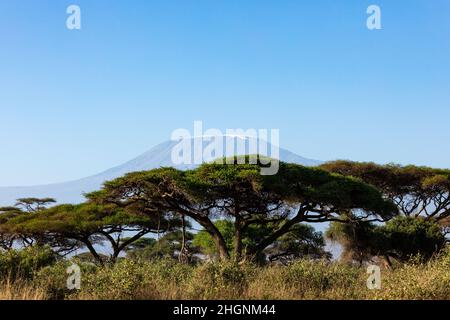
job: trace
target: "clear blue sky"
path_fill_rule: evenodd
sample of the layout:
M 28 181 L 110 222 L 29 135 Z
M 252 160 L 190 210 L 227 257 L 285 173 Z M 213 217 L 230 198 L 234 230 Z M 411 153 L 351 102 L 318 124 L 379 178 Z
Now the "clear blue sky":
M 280 145 L 303 156 L 323 160 L 339 158 L 450 167 L 450 0 L 383 1 L 379 0 L 324 1 L 274 0 L 161 0 L 157 1 L 93 0 L 30 0 L 12 1 L 0 0 L 0 186 L 40 184 L 74 179 L 93 174 L 128 160 L 169 138 L 175 128 L 192 128 L 194 120 L 202 120 L 207 128 L 280 128 Z M 82 31 L 70 31 L 65 27 L 66 9 L 69 4 L 78 4 L 82 11 Z M 379 4 L 382 10 L 382 31 L 369 31 L 366 27 L 366 9 L 369 4 Z

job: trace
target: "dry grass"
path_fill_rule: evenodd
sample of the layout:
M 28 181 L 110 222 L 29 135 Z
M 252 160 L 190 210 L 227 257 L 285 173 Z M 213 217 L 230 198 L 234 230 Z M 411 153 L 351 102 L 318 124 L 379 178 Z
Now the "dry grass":
M 127 262 L 107 272 L 103 271 L 89 276 L 81 291 L 69 298 L 76 299 L 230 299 L 234 300 L 245 299 L 284 299 L 289 300 L 312 299 L 373 299 L 400 300 L 404 299 L 433 300 L 450 300 L 450 256 L 424 264 L 412 264 L 401 266 L 393 270 L 382 270 L 382 288 L 378 290 L 369 290 L 366 286 L 367 275 L 365 268 L 352 267 L 344 264 L 319 261 L 299 261 L 287 267 L 278 266 L 258 267 L 253 265 L 215 264 L 210 263 L 196 267 L 189 267 L 163 262 L 151 265 Z M 123 277 L 119 275 L 126 270 L 132 277 Z
M 403 299 L 414 300 L 450 300 L 450 253 L 448 255 L 425 264 L 409 264 L 395 270 L 387 273 L 382 281 L 382 286 L 381 290 L 370 292 L 369 298 L 374 299 L 405 300 Z
M 305 260 L 298 261 L 289 266 L 270 266 L 262 267 L 249 264 L 238 265 L 231 263 L 208 263 L 196 266 L 186 266 L 170 260 L 140 262 L 131 260 L 120 261 L 116 266 L 109 268 L 82 267 L 81 291 L 71 292 L 65 288 L 66 264 L 62 263 L 44 269 L 36 275 L 32 282 L 18 281 L 14 283 L 4 282 L 0 284 L 0 299 L 81 299 L 85 300 L 118 299 L 122 300 L 139 299 L 157 299 L 161 300 L 180 299 L 284 299 L 288 300 L 311 299 L 373 299 L 400 300 L 404 299 L 435 300 L 450 300 L 450 254 L 446 254 L 428 263 L 413 263 L 397 267 L 393 270 L 381 270 L 382 290 L 369 290 L 366 286 L 367 275 L 365 269 L 344 264 Z
M 14 283 L 8 280 L 0 283 L 0 300 L 44 300 L 49 299 L 45 288 L 36 288 L 35 286 L 23 281 L 15 281 Z

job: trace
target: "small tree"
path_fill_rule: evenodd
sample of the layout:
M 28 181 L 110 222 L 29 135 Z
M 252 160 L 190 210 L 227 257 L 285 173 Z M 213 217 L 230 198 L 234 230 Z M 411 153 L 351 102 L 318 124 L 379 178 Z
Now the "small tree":
M 103 264 L 103 260 L 94 245 L 106 242 L 110 244 L 112 251 L 110 262 L 115 262 L 121 253 L 126 247 L 149 233 L 163 233 L 179 226 L 179 222 L 167 215 L 158 217 L 154 216 L 135 215 L 114 205 L 98 205 L 91 202 L 78 205 L 60 205 L 42 211 L 35 215 L 27 216 L 22 215 L 10 220 L 8 223 L 11 231 L 32 236 L 37 238 L 42 237 L 53 240 L 53 243 L 65 243 L 70 240 L 72 246 L 86 247 L 99 264 Z M 132 237 L 123 240 L 125 232 L 135 233 Z
M 381 248 L 387 247 L 385 241 L 388 241 L 377 231 L 379 231 L 376 225 L 370 222 L 361 220 L 355 220 L 351 218 L 351 215 L 345 215 L 346 222 L 331 222 L 325 233 L 326 238 L 341 245 L 342 249 L 340 259 L 349 263 L 356 262 L 360 265 L 378 255 L 384 256 L 388 262 L 390 260 L 381 252 Z
M 207 231 L 203 229 L 194 235 L 193 242 L 193 246 L 200 248 L 201 253 L 210 257 L 214 259 L 219 257 L 219 252 L 218 254 L 217 247 L 213 239 Z M 218 220 L 213 223 L 219 231 L 223 237 L 227 247 L 227 250 L 231 252 L 233 248 L 234 226 L 232 221 L 228 220 Z
M 20 234 L 11 232 L 7 222 L 11 219 L 21 215 L 31 214 L 35 214 L 56 202 L 53 198 L 22 198 L 17 200 L 15 206 L 11 207 L 4 207 L 0 208 L 0 246 L 5 250 L 9 250 L 18 242 L 25 247 L 33 246 L 37 242 L 43 245 L 43 239 L 38 239 L 32 238 L 24 234 Z
M 444 248 L 446 242 L 445 237 L 440 227 L 436 222 L 424 219 L 425 218 L 399 217 L 387 222 L 385 226 L 380 227 L 380 231 L 388 239 L 389 247 L 387 248 L 383 248 L 387 255 L 391 256 L 401 261 L 406 261 L 415 255 L 420 255 L 423 259 L 428 260 L 439 252 Z
M 52 198 L 19 198 L 16 203 L 15 206 L 25 212 L 32 213 L 36 213 L 43 209 L 47 208 L 50 205 L 56 203 L 56 200 Z
M 326 233 L 328 238 L 341 244 L 343 248 L 342 258 L 347 261 L 357 261 L 360 265 L 365 261 L 369 261 L 374 257 L 379 256 L 385 258 L 387 263 L 391 265 L 391 258 L 401 262 L 405 262 L 417 255 L 426 260 L 430 259 L 434 255 L 444 248 L 446 242 L 445 237 L 439 225 L 435 222 L 427 220 L 421 217 L 416 218 L 412 217 L 399 216 L 389 221 L 384 225 L 375 225 L 369 222 L 361 221 L 353 221 L 349 220 L 347 223 L 332 223 Z

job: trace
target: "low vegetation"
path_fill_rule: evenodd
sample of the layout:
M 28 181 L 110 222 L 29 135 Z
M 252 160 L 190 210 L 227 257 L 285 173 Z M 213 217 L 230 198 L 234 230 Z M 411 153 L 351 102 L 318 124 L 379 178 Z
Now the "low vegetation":
M 195 265 L 185 265 L 173 259 L 158 259 L 151 261 L 142 261 L 131 259 L 120 259 L 116 264 L 109 266 L 96 266 L 78 261 L 60 261 L 36 270 L 31 278 L 12 281 L 6 280 L 0 283 L 0 299 L 118 299 L 122 300 L 137 299 L 360 299 L 450 299 L 450 252 L 444 252 L 426 262 L 413 261 L 397 265 L 392 269 L 381 269 L 381 289 L 369 290 L 366 285 L 367 277 L 366 268 L 345 263 L 306 259 L 297 260 L 287 265 L 272 265 L 262 266 L 247 262 L 242 263 L 228 262 L 208 262 Z M 77 262 L 81 267 L 81 290 L 68 290 L 66 284 L 67 275 L 66 268 L 73 262 Z

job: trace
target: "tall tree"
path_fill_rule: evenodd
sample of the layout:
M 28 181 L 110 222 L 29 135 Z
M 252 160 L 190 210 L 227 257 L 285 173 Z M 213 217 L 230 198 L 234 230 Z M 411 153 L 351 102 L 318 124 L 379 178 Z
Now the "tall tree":
M 213 222 L 218 218 L 231 218 L 234 223 L 234 238 L 233 255 L 239 260 L 243 254 L 243 234 L 251 227 L 265 226 L 270 223 L 276 223 L 278 227 L 252 247 L 246 254 L 257 257 L 269 246 L 300 222 L 319 222 L 339 220 L 341 212 L 353 210 L 359 218 L 383 219 L 396 214 L 396 208 L 388 201 L 383 200 L 380 193 L 373 187 L 356 179 L 328 173 L 324 170 L 293 164 L 281 163 L 278 174 L 271 176 L 261 176 L 259 165 L 242 164 L 237 161 L 233 164 L 219 164 L 215 163 L 205 164 L 194 170 L 182 171 L 171 168 L 164 168 L 141 172 L 130 173 L 122 177 L 106 183 L 101 191 L 87 196 L 101 204 L 110 203 L 126 208 L 131 207 L 144 214 L 153 215 L 165 212 L 186 216 L 200 224 L 211 236 L 216 246 L 220 259 L 228 259 L 231 255 L 223 235 Z

